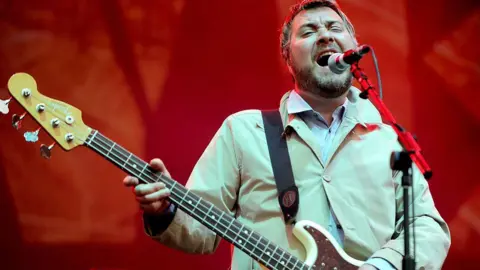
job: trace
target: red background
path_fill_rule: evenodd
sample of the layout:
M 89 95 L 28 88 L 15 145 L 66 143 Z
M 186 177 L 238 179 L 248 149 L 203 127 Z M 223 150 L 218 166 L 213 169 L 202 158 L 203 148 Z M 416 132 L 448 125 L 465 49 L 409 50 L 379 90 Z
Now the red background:
M 4 1 L 0 2 L 0 88 L 0 99 L 8 99 L 7 80 L 16 72 L 26 72 L 34 76 L 42 94 L 68 103 L 82 110 L 85 122 L 146 160 L 162 157 L 175 179 L 184 184 L 194 164 L 227 114 L 243 109 L 276 107 L 282 94 L 293 86 L 278 54 L 278 30 L 292 0 L 194 1 L 181 0 L 163 1 L 144 0 L 60 1 Z M 437 207 L 449 224 L 452 234 L 452 246 L 444 269 L 474 269 L 479 262 L 480 218 L 480 186 L 475 172 L 480 150 L 480 95 L 477 86 L 480 82 L 480 53 L 478 49 L 480 22 L 480 7 L 477 0 L 450 1 L 384 0 L 341 0 L 340 4 L 355 25 L 360 43 L 372 44 L 378 59 L 382 77 L 385 102 L 399 122 L 418 137 L 426 158 L 435 172 L 430 185 Z M 224 241 L 212 256 L 187 255 L 164 247 L 148 239 L 143 233 L 138 208 L 129 190 L 122 186 L 123 173 L 91 151 L 81 147 L 68 153 L 54 147 L 52 159 L 47 161 L 39 157 L 39 143 L 52 143 L 46 133 L 40 133 L 40 142 L 35 144 L 24 142 L 23 132 L 37 129 L 33 120 L 26 118 L 20 131 L 11 128 L 11 115 L 0 116 L 0 251 L 1 269 L 228 269 L 229 247 Z M 361 62 L 370 78 L 377 83 L 370 55 Z M 20 107 L 12 101 L 10 108 L 13 113 L 22 113 Z

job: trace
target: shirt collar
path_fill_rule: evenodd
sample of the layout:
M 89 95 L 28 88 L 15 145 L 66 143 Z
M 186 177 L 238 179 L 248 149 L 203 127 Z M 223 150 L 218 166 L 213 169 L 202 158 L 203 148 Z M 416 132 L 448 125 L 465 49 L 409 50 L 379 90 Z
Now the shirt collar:
M 304 112 L 316 113 L 306 101 L 294 90 L 292 90 L 287 101 L 287 111 L 289 115 L 293 114 L 306 113 Z M 347 98 L 344 103 L 341 106 L 337 107 L 333 113 L 333 118 L 341 120 L 345 114 L 349 100 Z

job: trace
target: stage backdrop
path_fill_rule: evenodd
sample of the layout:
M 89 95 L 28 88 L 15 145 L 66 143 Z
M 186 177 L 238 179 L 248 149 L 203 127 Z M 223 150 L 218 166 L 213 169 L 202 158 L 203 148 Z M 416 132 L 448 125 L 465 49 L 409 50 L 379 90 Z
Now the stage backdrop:
M 278 54 L 278 34 L 283 17 L 294 0 L 254 0 L 232 1 L 218 0 L 186 1 L 123 0 L 77 1 L 31 0 L 17 1 L 5 0 L 0 3 L 0 99 L 8 99 L 7 81 L 15 72 L 27 72 L 34 76 L 42 94 L 71 104 L 82 110 L 84 122 L 145 159 L 162 158 L 175 179 L 184 185 L 194 164 L 225 117 L 239 110 L 277 107 L 282 94 L 293 86 Z M 437 207 L 450 225 L 453 243 L 444 269 L 476 269 L 479 262 L 480 220 L 480 187 L 477 174 L 480 130 L 479 49 L 480 8 L 477 0 L 461 1 L 371 0 L 344 0 L 339 2 L 356 26 L 359 42 L 372 45 L 378 58 L 383 84 L 385 102 L 400 123 L 417 135 L 434 172 L 430 185 Z M 138 207 L 130 190 L 121 185 L 124 173 L 88 149 L 79 148 L 67 153 L 55 146 L 50 161 L 40 157 L 39 145 L 53 142 L 44 132 L 40 132 L 40 142 L 27 144 L 22 133 L 36 130 L 38 126 L 27 116 L 18 131 L 11 127 L 11 115 L 0 115 L 0 269 L 125 269 L 227 269 L 229 264 L 229 245 L 224 241 L 214 255 L 203 256 L 187 255 L 164 247 L 146 237 L 143 231 Z M 360 62 L 372 80 L 377 84 L 371 55 Z M 20 105 L 10 102 L 11 113 L 22 113 Z

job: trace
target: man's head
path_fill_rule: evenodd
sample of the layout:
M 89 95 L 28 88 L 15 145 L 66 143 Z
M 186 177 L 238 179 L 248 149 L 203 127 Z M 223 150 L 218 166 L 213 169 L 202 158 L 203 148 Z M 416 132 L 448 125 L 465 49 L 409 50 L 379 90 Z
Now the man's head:
M 346 16 L 339 8 L 335 1 L 331 0 L 305 0 L 293 6 L 283 25 L 280 40 L 282 56 L 288 67 L 295 81 L 296 87 L 304 91 L 327 98 L 335 98 L 340 96 L 346 92 L 351 85 L 352 76 L 348 70 L 339 75 L 333 73 L 326 67 L 322 67 L 317 64 L 318 57 L 326 53 L 339 52 L 343 52 L 356 47 L 356 43 L 354 28 Z

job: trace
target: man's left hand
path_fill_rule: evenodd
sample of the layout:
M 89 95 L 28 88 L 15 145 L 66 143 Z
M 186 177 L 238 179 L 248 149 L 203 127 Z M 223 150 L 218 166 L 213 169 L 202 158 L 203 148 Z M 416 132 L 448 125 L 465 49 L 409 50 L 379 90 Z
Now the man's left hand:
M 368 264 L 364 264 L 358 269 L 361 270 L 378 270 L 375 266 Z

